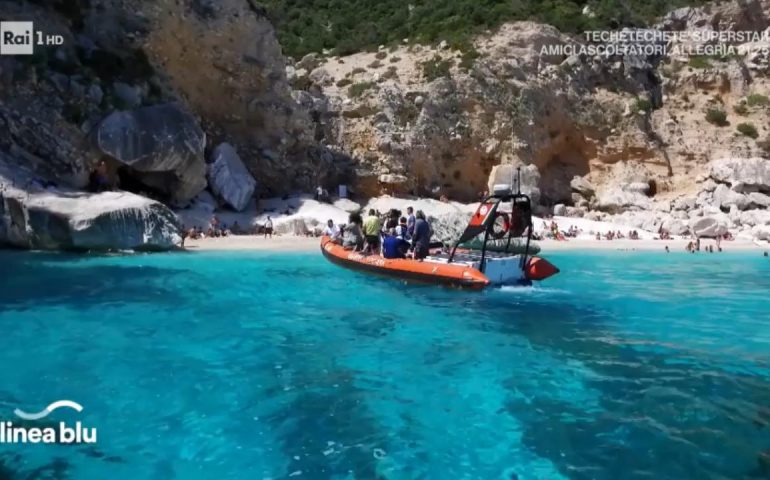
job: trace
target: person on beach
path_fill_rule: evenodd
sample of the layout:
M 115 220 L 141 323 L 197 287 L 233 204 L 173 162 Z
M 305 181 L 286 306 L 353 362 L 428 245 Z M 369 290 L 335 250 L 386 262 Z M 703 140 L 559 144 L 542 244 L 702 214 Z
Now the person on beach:
M 666 253 L 670 253 L 670 250 L 668 246 L 666 245 L 665 247 L 665 251 Z
M 220 222 L 217 216 L 213 215 L 209 223 L 209 227 L 207 231 L 207 237 L 220 237 L 219 227 L 220 229 Z
M 268 238 L 268 235 L 271 239 L 272 238 L 273 230 L 273 224 L 272 220 L 270 216 L 267 216 L 267 219 L 264 225 L 264 238 Z
M 415 221 L 414 232 L 412 236 L 412 241 L 413 257 L 415 260 L 422 259 L 428 256 L 430 245 L 430 239 L 432 235 L 432 231 L 430 225 L 427 221 L 424 212 L 417 210 L 415 217 Z
M 365 246 L 365 251 L 370 254 L 375 253 L 379 253 L 380 243 L 381 220 L 374 209 L 370 209 L 366 218 L 363 224 L 363 232 L 366 243 Z

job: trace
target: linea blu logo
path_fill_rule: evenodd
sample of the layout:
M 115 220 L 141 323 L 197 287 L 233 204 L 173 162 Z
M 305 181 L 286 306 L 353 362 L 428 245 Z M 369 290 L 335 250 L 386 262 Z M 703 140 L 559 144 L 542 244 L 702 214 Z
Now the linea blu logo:
M 24 422 L 16 425 L 11 421 L 0 422 L 0 444 L 34 443 L 55 444 L 94 444 L 97 440 L 97 431 L 95 427 L 85 427 L 79 420 L 73 425 L 68 425 L 64 422 L 55 423 L 51 422 L 45 422 L 39 425 L 33 423 L 44 419 L 51 413 L 60 408 L 69 408 L 81 413 L 83 408 L 80 404 L 69 400 L 60 400 L 52 403 L 38 413 L 28 413 L 17 408 L 13 413 Z
M 13 21 L 9 22 L 0 22 L 0 55 L 33 55 L 35 46 L 57 46 L 64 44 L 64 36 L 53 34 L 48 35 L 41 31 L 34 31 L 34 22 L 26 22 Z

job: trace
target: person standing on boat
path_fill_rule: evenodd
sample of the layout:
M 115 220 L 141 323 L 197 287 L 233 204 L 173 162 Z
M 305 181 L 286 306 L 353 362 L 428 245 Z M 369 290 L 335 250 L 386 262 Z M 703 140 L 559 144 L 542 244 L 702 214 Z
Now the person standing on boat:
M 365 250 L 369 253 L 379 253 L 380 242 L 381 220 L 374 209 L 370 209 L 368 215 L 364 221 L 363 226 L 363 231 L 366 242 Z
M 416 218 L 413 212 L 413 209 L 410 205 L 407 209 L 407 237 L 411 237 L 413 236 L 416 220 Z
M 410 240 L 408 233 L 407 221 L 406 217 L 401 217 L 398 225 L 395 229 L 396 235 L 406 241 Z
M 361 227 L 362 221 L 360 214 L 354 212 L 349 215 L 349 222 L 342 233 L 343 237 L 343 247 L 357 251 L 362 250 L 364 241 L 363 235 Z
M 413 259 L 422 259 L 428 256 L 429 253 L 430 241 L 432 234 L 432 230 L 429 223 L 427 221 L 424 212 L 417 210 L 415 218 L 414 230 L 412 236 Z

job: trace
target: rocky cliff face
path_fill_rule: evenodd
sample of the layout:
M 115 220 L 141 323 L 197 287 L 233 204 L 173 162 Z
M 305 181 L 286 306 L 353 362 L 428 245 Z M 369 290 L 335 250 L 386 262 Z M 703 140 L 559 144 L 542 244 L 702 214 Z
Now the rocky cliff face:
M 585 40 L 564 35 L 550 26 L 518 21 L 477 39 L 472 48 L 460 53 L 444 43 L 434 48 L 412 45 L 338 58 L 307 57 L 287 70 L 296 83 L 309 86 L 294 95 L 311 110 L 326 143 L 351 154 L 357 161 L 356 191 L 367 196 L 387 192 L 449 197 L 468 202 L 500 179 L 499 165 L 526 166 L 524 188 L 549 209 L 558 204 L 560 214 L 585 215 L 590 209 L 597 218 L 629 212 L 670 212 L 674 201 L 700 194 L 709 175 L 709 164 L 728 157 L 737 166 L 752 158 L 767 158 L 770 153 L 768 57 L 754 45 L 732 43 L 738 54 L 721 57 L 687 56 L 672 43 L 664 56 L 629 55 L 609 57 L 543 54 L 542 46 L 585 45 Z M 770 2 L 755 1 L 676 10 L 652 28 L 662 30 L 736 30 L 761 32 L 769 27 Z M 710 207 L 726 208 L 704 200 Z M 502 177 L 511 178 L 509 169 Z
M 721 59 L 689 59 L 685 57 L 600 57 L 541 55 L 543 45 L 573 45 L 582 43 L 545 25 L 521 22 L 503 26 L 498 32 L 476 39 L 476 59 L 447 48 L 406 47 L 325 60 L 306 76 L 315 85 L 308 90 L 327 119 L 327 141 L 351 152 L 359 161 L 360 187 L 369 193 L 381 187 L 424 193 L 439 192 L 468 201 L 485 188 L 491 168 L 498 164 L 533 164 L 540 173 L 539 187 L 543 204 L 574 203 L 570 182 L 575 175 L 587 178 L 605 195 L 604 208 L 625 207 L 612 200 L 631 183 L 655 183 L 652 187 L 630 189 L 653 197 L 695 188 L 695 172 L 702 171 L 710 160 L 726 156 L 740 157 L 767 156 L 767 105 L 748 106 L 769 92 L 766 58 L 743 56 Z M 754 18 L 745 28 L 767 29 L 767 4 L 750 3 L 753 13 L 728 8 L 706 14 L 692 9 L 677 11 L 665 19 L 659 28 L 709 28 L 718 20 L 737 28 L 742 17 Z M 757 138 L 735 131 L 740 122 L 758 127 Z M 708 119 L 711 109 L 725 112 L 727 124 Z M 728 13 L 737 17 L 733 24 L 727 20 Z M 292 69 L 293 75 L 305 75 L 304 71 Z
M 0 147 L 23 165 L 34 164 L 40 176 L 74 187 L 85 186 L 89 169 L 103 158 L 132 190 L 142 191 L 179 206 L 206 187 L 204 159 L 222 141 L 234 146 L 251 174 L 257 179 L 262 195 L 278 194 L 295 189 L 311 190 L 320 180 L 337 181 L 350 170 L 346 157 L 329 151 L 314 141 L 309 113 L 294 102 L 286 77 L 285 63 L 272 26 L 256 3 L 247 0 L 187 1 L 79 0 L 68 2 L 0 2 L 0 17 L 34 21 L 36 30 L 64 35 L 64 45 L 54 48 L 38 48 L 33 57 L 3 57 L 0 62 Z M 160 115 L 145 109 L 173 103 L 190 115 L 164 115 L 163 127 L 149 124 Z M 197 138 L 182 156 L 178 148 L 164 148 L 162 137 L 168 136 L 187 143 L 192 133 Z M 102 132 L 116 129 L 126 134 L 112 137 L 105 149 Z M 142 156 L 141 167 L 136 169 L 136 158 L 125 159 L 136 152 Z M 141 143 L 141 151 L 131 152 Z
M 444 44 L 435 47 L 409 45 L 339 58 L 311 54 L 295 63 L 283 58 L 273 28 L 256 2 L 245 0 L 79 0 L 71 2 L 0 2 L 0 14 L 6 18 L 35 20 L 37 29 L 64 35 L 65 45 L 27 58 L 0 58 L 0 148 L 17 164 L 31 168 L 39 177 L 72 187 L 84 187 L 91 166 L 103 159 L 124 188 L 149 195 L 178 207 L 207 187 L 223 205 L 242 210 L 252 195 L 265 196 L 348 183 L 361 199 L 388 191 L 470 202 L 495 183 L 510 182 L 512 167 L 524 166 L 524 187 L 546 210 L 601 219 L 614 214 L 654 229 L 664 224 L 675 230 L 690 231 L 691 218 L 725 214 L 735 228 L 751 229 L 762 216 L 735 212 L 763 211 L 767 183 L 749 188 L 725 179 L 723 168 L 745 172 L 744 164 L 769 158 L 770 144 L 767 128 L 770 117 L 770 61 L 761 48 L 722 57 L 624 55 L 608 57 L 543 53 L 543 46 L 584 46 L 584 39 L 568 36 L 547 25 L 518 21 L 478 38 L 462 52 Z M 673 11 L 652 28 L 660 30 L 766 30 L 770 24 L 770 1 L 728 2 Z M 230 145 L 226 166 L 217 146 Z

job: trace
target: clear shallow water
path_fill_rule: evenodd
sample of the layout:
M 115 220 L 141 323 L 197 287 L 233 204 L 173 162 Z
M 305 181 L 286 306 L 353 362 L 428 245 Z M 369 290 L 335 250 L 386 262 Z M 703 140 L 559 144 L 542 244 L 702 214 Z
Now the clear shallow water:
M 548 256 L 563 272 L 537 289 L 504 288 L 477 293 L 403 284 L 339 269 L 315 254 L 290 256 L 255 253 L 228 253 L 95 257 L 0 252 L 0 327 L 4 335 L 0 357 L 0 420 L 12 420 L 15 407 L 35 412 L 56 399 L 73 399 L 86 407 L 82 413 L 56 411 L 49 420 L 80 420 L 99 429 L 97 446 L 0 445 L 0 479 L 369 479 L 689 479 L 770 478 L 770 463 L 758 460 L 770 449 L 770 261 L 756 254 L 555 253 Z

